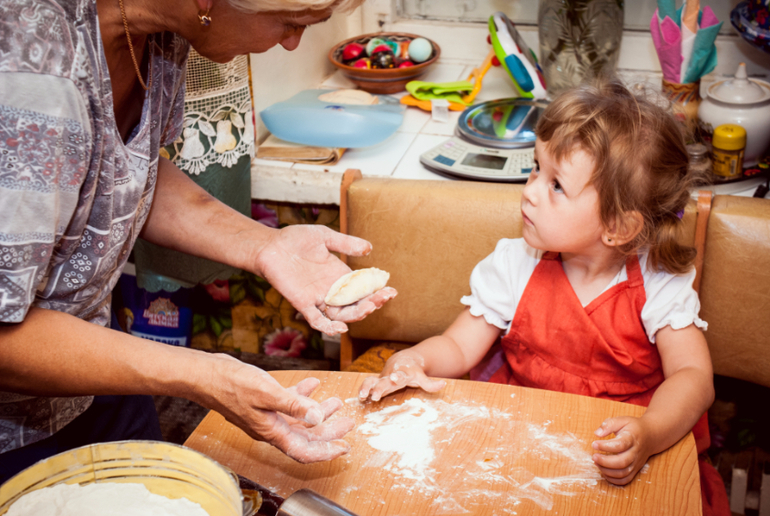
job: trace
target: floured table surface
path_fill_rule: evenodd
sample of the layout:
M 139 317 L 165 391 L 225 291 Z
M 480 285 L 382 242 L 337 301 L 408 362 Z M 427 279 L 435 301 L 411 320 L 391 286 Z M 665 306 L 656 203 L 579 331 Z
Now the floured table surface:
M 301 488 L 310 488 L 360 515 L 528 515 L 541 514 L 584 515 L 701 514 L 701 498 L 695 443 L 690 434 L 664 453 L 654 456 L 630 484 L 619 488 L 604 481 L 591 458 L 594 432 L 605 418 L 622 415 L 639 416 L 645 411 L 641 407 L 581 396 L 488 383 L 453 380 L 440 392 L 432 395 L 413 388 L 389 396 L 378 402 L 358 402 L 357 392 L 366 374 L 312 371 L 276 371 L 269 373 L 287 388 L 312 375 L 322 381 L 312 396 L 319 401 L 335 395 L 344 401 L 344 407 L 331 417 L 348 416 L 356 420 L 356 426 L 345 438 L 352 446 L 350 453 L 330 462 L 305 465 L 295 462 L 267 444 L 255 441 L 212 410 L 185 443 L 284 497 Z

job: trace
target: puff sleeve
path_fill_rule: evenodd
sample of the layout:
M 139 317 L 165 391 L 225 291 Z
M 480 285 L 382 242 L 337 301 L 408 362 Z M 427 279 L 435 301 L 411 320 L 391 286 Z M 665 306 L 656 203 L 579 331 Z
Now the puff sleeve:
M 693 267 L 689 272 L 682 274 L 671 274 L 664 271 L 645 272 L 644 278 L 647 300 L 642 310 L 641 317 L 650 342 L 655 343 L 655 336 L 658 330 L 670 325 L 675 330 L 684 328 L 692 324 L 705 331 L 708 324 L 699 317 L 700 305 L 698 295 L 692 287 L 696 272 Z M 639 260 L 643 271 L 647 271 L 646 256 L 644 260 Z
M 523 239 L 503 239 L 498 242 L 494 251 L 477 265 L 472 272 L 470 282 L 471 294 L 462 298 L 461 303 L 469 307 L 472 315 L 483 316 L 488 323 L 504 330 L 508 330 L 514 317 L 518 302 L 543 252 L 530 248 Z

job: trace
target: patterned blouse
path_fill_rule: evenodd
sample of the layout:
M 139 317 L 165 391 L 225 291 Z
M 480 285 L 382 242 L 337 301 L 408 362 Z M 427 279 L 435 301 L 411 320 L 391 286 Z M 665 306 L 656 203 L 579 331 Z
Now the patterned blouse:
M 109 325 L 111 294 L 150 209 L 157 175 L 159 148 L 173 142 L 181 132 L 184 111 L 185 69 L 190 43 L 172 33 L 161 33 L 150 36 L 152 86 L 146 95 L 140 122 L 124 145 L 116 125 L 111 84 L 94 0 L 0 0 L 0 324 L 22 323 L 31 306 L 60 311 L 103 326 Z M 93 397 L 47 398 L 0 392 L 0 453 L 24 446 L 52 435 L 87 409 Z M 30 342 L 30 354 L 47 352 Z

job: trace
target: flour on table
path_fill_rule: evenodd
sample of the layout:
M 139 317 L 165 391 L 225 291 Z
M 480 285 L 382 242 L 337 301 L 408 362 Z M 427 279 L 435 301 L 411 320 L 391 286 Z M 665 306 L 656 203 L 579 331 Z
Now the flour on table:
M 531 423 L 527 424 L 527 428 L 530 439 L 539 445 L 531 451 L 546 459 L 552 452 L 563 456 L 583 466 L 588 469 L 594 469 L 598 472 L 594 464 L 591 454 L 587 453 L 583 448 L 583 444 L 578 437 L 569 432 L 561 434 L 549 434 L 546 427 L 551 423 L 547 421 L 544 425 L 540 426 Z
M 10 508 L 5 516 L 180 516 L 210 516 L 200 505 L 185 498 L 173 499 L 151 493 L 144 484 L 132 483 L 114 483 L 107 482 L 83 485 L 73 484 L 60 484 L 30 492 L 18 499 Z
M 402 491 L 402 496 L 418 495 L 432 500 L 432 514 L 453 514 L 476 513 L 480 508 L 493 506 L 500 509 L 499 514 L 516 514 L 520 503 L 530 501 L 545 510 L 553 509 L 555 496 L 586 496 L 586 488 L 597 485 L 602 476 L 593 462 L 590 443 L 582 441 L 572 433 L 549 433 L 548 428 L 552 421 L 539 425 L 519 420 L 509 412 L 478 404 L 458 403 L 412 398 L 400 404 L 388 406 L 378 411 L 367 414 L 357 431 L 367 437 L 367 443 L 373 450 L 362 467 L 385 471 L 390 489 Z M 484 437 L 484 443 L 467 442 L 458 448 L 462 426 L 480 419 L 489 421 L 489 431 Z M 548 464 L 548 460 L 559 457 L 559 469 L 544 469 L 557 475 L 538 475 L 529 470 Z M 433 464 L 443 454 L 443 464 L 458 464 L 439 474 Z M 360 402 L 352 397 L 345 402 L 351 406 Z M 475 489 L 467 482 L 468 477 L 475 479 L 472 485 L 483 486 Z M 516 438 L 526 434 L 527 439 Z
M 358 427 L 358 431 L 363 434 L 370 435 L 368 442 L 371 447 L 386 453 L 374 455 L 370 461 L 372 467 L 380 467 L 397 473 L 405 478 L 424 481 L 430 470 L 429 466 L 435 457 L 435 453 L 430 433 L 439 425 L 437 409 L 416 398 L 412 398 L 401 405 L 390 407 L 366 416 L 366 423 Z M 395 454 L 395 460 L 390 459 Z

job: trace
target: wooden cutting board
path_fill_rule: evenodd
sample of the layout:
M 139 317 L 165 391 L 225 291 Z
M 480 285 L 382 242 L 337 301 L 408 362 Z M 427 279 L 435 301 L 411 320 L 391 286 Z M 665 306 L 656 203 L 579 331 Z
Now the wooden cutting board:
M 301 465 L 267 444 L 253 440 L 214 411 L 209 414 L 185 443 L 284 497 L 301 488 L 310 488 L 360 515 L 447 515 L 456 514 L 501 515 L 651 515 L 701 515 L 701 501 L 698 466 L 694 440 L 690 434 L 666 452 L 652 458 L 634 480 L 625 487 L 614 487 L 602 479 L 591 458 L 595 429 L 608 417 L 624 415 L 639 416 L 645 411 L 642 407 L 586 397 L 489 383 L 453 380 L 439 393 L 431 394 L 412 388 L 376 402 L 360 403 L 355 396 L 366 374 L 310 371 L 270 372 L 283 386 L 290 386 L 311 375 L 322 381 L 312 398 L 320 400 L 337 395 L 346 403 L 336 414 L 354 418 L 357 427 L 344 438 L 353 446 L 349 454 L 329 462 Z

